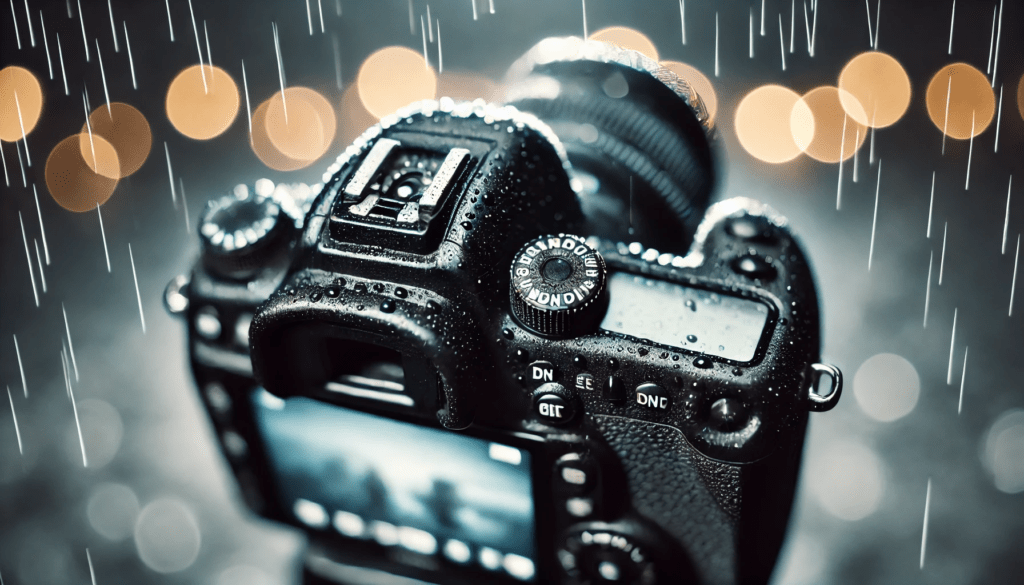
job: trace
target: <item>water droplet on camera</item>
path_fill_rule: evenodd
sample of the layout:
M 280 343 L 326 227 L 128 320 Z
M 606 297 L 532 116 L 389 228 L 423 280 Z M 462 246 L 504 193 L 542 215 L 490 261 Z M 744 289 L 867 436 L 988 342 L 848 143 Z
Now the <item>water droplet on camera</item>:
M 698 342 L 697 341 L 697 336 L 692 334 L 690 334 L 686 336 L 686 338 L 687 342 L 692 343 Z

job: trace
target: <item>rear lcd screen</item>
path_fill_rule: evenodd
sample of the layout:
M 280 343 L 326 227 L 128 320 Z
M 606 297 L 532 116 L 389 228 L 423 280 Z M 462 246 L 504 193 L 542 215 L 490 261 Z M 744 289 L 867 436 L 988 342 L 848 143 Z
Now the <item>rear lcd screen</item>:
M 254 393 L 255 416 L 263 436 L 284 509 L 300 523 L 315 529 L 332 530 L 351 538 L 374 541 L 385 547 L 398 547 L 447 562 L 503 573 L 523 581 L 535 580 L 535 534 L 530 453 L 512 446 L 363 413 L 298 396 L 283 401 L 261 389 Z
M 752 361 L 768 320 L 768 307 L 761 302 L 620 272 L 610 274 L 608 284 L 610 302 L 606 315 L 600 326 L 602 329 L 653 341 L 653 342 L 741 362 Z

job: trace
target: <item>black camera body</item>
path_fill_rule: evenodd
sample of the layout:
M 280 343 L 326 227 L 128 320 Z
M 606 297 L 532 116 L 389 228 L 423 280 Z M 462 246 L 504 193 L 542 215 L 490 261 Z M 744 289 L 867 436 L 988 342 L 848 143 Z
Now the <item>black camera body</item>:
M 748 198 L 718 202 L 705 214 L 685 256 L 593 235 L 563 144 L 541 120 L 514 107 L 442 100 L 411 105 L 367 131 L 325 172 L 323 185 L 298 188 L 261 184 L 210 204 L 199 230 L 205 250 L 190 279 L 179 278 L 168 287 L 167 306 L 188 316 L 190 357 L 196 380 L 248 505 L 259 514 L 306 529 L 312 544 L 304 565 L 309 578 L 339 583 L 381 582 L 381 573 L 438 583 L 516 582 L 565 583 L 765 583 L 770 575 L 788 523 L 809 411 L 830 409 L 840 398 L 841 374 L 819 361 L 819 317 L 813 277 L 806 259 L 779 215 Z M 617 60 L 597 64 L 629 78 L 636 70 Z M 814 390 L 821 372 L 832 377 L 832 393 L 822 397 Z M 679 100 L 677 115 L 700 128 L 692 112 Z

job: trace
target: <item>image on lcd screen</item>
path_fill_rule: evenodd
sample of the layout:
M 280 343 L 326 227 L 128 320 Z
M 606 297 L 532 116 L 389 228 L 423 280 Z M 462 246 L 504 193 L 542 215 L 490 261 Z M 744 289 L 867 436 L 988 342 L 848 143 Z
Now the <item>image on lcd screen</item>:
M 451 563 L 494 571 L 528 582 L 535 578 L 535 534 L 530 453 L 512 446 L 358 412 L 300 396 L 282 400 L 259 388 L 253 395 L 254 408 L 284 509 L 299 522 L 315 529 L 332 530 L 348 537 L 374 541 L 386 547 L 400 547 L 423 555 L 440 557 Z
M 768 308 L 764 303 L 621 272 L 611 273 L 608 280 L 609 306 L 600 328 L 670 346 L 741 362 L 752 361 L 768 320 Z

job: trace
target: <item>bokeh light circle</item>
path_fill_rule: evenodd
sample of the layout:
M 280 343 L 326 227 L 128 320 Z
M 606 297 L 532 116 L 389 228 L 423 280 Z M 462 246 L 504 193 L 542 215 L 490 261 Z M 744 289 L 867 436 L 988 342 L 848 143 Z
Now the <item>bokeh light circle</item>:
M 609 43 L 618 47 L 639 52 L 656 61 L 660 58 L 656 47 L 652 41 L 646 35 L 632 28 L 620 26 L 612 26 L 600 30 L 590 34 L 589 39 Z
M 438 81 L 433 69 L 429 67 L 420 53 L 406 47 L 398 46 L 390 46 L 381 49 L 368 56 L 359 69 L 356 82 L 359 96 L 366 110 L 379 119 L 410 103 L 435 97 Z
M 857 121 L 857 116 L 848 114 L 849 110 L 862 116 L 864 111 L 854 97 L 840 89 L 828 85 L 811 90 L 796 103 L 791 113 L 790 121 L 793 138 L 799 149 L 819 162 L 834 163 L 851 158 L 863 144 L 867 137 L 867 127 Z
M 84 212 L 93 210 L 107 201 L 113 193 L 118 183 L 120 168 L 115 148 L 105 138 L 93 134 L 91 144 L 88 134 L 76 134 L 62 140 L 51 152 L 46 162 L 45 173 L 47 187 L 54 200 L 65 209 L 76 212 Z M 91 168 L 93 150 L 96 155 L 96 165 L 102 173 L 96 173 Z M 90 156 L 90 164 L 86 163 L 83 152 Z
M 268 134 L 266 122 L 268 112 L 272 97 L 259 105 L 254 112 L 251 125 L 252 131 L 250 145 L 257 156 L 267 167 L 279 171 L 292 171 L 304 168 L 311 165 L 314 161 L 310 160 L 299 160 L 289 157 L 282 153 L 275 147 Z
M 104 483 L 95 487 L 90 494 L 87 505 L 86 512 L 90 524 L 95 531 L 105 538 L 112 541 L 120 541 L 132 535 L 135 523 L 140 510 L 137 496 L 131 488 L 123 484 L 111 483 Z
M 857 521 L 870 515 L 878 509 L 886 484 L 884 465 L 873 450 L 857 442 L 840 442 L 829 445 L 826 456 L 811 459 L 804 475 L 816 500 L 831 515 L 847 521 Z
M 112 102 L 109 111 L 105 105 L 96 108 L 88 118 L 92 133 L 103 137 L 115 147 L 120 164 L 120 179 L 137 172 L 147 158 L 152 148 L 152 132 L 148 122 L 142 113 L 131 105 L 119 102 Z M 92 168 L 91 154 L 87 156 L 87 152 L 82 152 L 87 164 Z M 87 133 L 90 129 L 84 123 L 80 133 Z
M 277 92 L 270 98 L 264 122 L 269 139 L 275 148 L 286 157 L 302 161 L 316 161 L 327 151 L 335 136 L 337 124 L 336 117 L 330 104 L 323 96 L 311 89 L 303 87 L 286 88 L 284 94 Z
M 167 116 L 174 127 L 185 136 L 198 140 L 208 140 L 220 135 L 230 127 L 238 112 L 240 103 L 240 97 L 237 85 L 229 74 L 219 67 L 206 65 L 193 65 L 180 72 L 171 83 L 168 89 L 165 103 Z
M 848 114 L 862 125 L 877 128 L 887 127 L 900 120 L 909 108 L 912 91 L 910 79 L 902 65 L 893 57 L 885 53 L 870 50 L 851 59 L 843 69 L 838 79 L 838 87 L 848 93 L 841 94 L 841 101 Z
M 159 573 L 174 573 L 188 568 L 194 563 L 199 553 L 201 542 L 201 534 L 193 512 L 182 502 L 175 498 L 162 498 L 154 501 L 145 506 L 137 519 L 134 530 L 134 539 L 140 559 L 149 568 Z
M 713 87 L 709 78 L 696 68 L 688 64 L 676 61 L 662 61 L 661 65 L 674 73 L 687 82 L 701 98 L 708 112 L 710 119 L 714 120 L 718 109 L 718 99 Z
M 735 129 L 741 145 L 751 155 L 765 162 L 774 163 L 783 163 L 792 160 L 802 153 L 795 141 L 790 122 L 792 112 L 800 97 L 796 92 L 778 85 L 765 85 L 755 89 L 744 97 L 737 108 L 735 116 Z
M 994 118 L 996 107 L 996 97 L 985 74 L 973 66 L 966 63 L 954 63 L 939 70 L 929 83 L 926 93 L 926 104 L 929 117 L 938 129 L 951 138 L 964 140 L 972 137 L 972 117 L 973 119 L 973 137 L 985 130 Z
M 41 115 L 43 104 L 42 88 L 37 78 L 27 69 L 17 66 L 7 66 L 0 70 L 0 140 L 12 142 L 22 139 L 22 124 L 26 135 L 33 130 Z M 19 107 L 21 116 L 19 121 Z
M 468 101 L 480 99 L 490 102 L 496 99 L 499 89 L 498 84 L 494 81 L 479 74 L 458 72 L 446 72 L 439 75 L 437 93 L 438 97 L 449 97 L 457 101 L 463 100 Z
M 906 359 L 898 355 L 887 353 L 882 353 L 869 358 L 858 369 L 853 380 L 853 391 L 858 405 L 867 415 L 876 420 L 884 422 L 891 422 L 903 417 L 912 412 L 918 401 L 920 393 L 920 378 L 914 366 Z
M 1014 494 L 1024 492 L 1024 409 L 1012 409 L 1002 414 L 993 424 L 986 435 L 982 456 L 984 465 L 988 470 L 997 489 L 1005 493 Z

